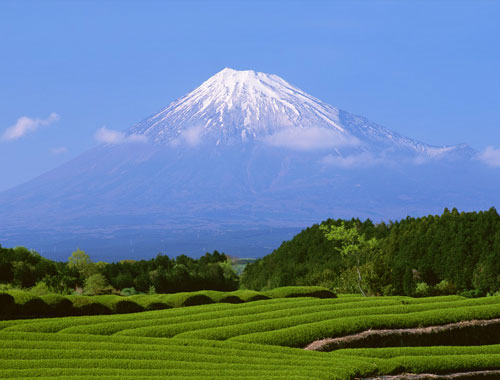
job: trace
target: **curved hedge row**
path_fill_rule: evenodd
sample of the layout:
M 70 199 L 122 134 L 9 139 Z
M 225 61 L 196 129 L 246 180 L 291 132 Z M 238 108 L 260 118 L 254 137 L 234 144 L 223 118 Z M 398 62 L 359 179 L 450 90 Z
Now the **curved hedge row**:
M 290 287 L 266 292 L 259 292 L 248 290 L 240 290 L 232 292 L 204 291 L 154 295 L 137 295 L 126 297 L 114 295 L 90 296 L 64 296 L 56 294 L 37 296 L 27 291 L 15 290 L 0 293 L 0 319 L 10 319 L 44 317 L 54 317 L 88 315 L 98 315 L 132 313 L 155 310 L 160 310 L 178 307 L 201 305 L 215 303 L 242 303 L 265 299 L 292 297 L 336 298 L 336 294 L 326 288 L 316 287 Z
M 298 314 L 316 310 L 330 304 L 339 310 L 363 305 L 367 307 L 377 305 L 393 305 L 401 302 L 399 300 L 387 299 L 375 300 L 371 299 L 347 298 L 324 300 L 320 300 L 309 298 L 292 299 L 288 298 L 282 298 L 242 304 L 218 304 L 204 305 L 187 308 L 182 308 L 133 314 L 109 315 L 60 318 L 56 319 L 25 320 L 21 323 L 14 320 L 6 321 L 0 321 L 0 329 L 4 328 L 13 331 L 38 332 L 54 332 L 77 333 L 110 335 L 122 331 L 145 327 L 161 327 L 161 325 L 213 320 L 223 318 L 259 314 L 260 318 L 267 313 L 279 311 Z
M 229 338 L 242 342 L 278 345 L 293 347 L 304 347 L 314 341 L 325 338 L 345 336 L 370 329 L 389 329 L 419 327 L 448 324 L 464 320 L 500 318 L 500 304 L 494 304 L 442 309 L 434 309 L 403 314 L 390 314 L 368 315 L 339 318 L 335 320 L 324 320 L 317 322 L 303 324 L 271 331 L 244 334 Z

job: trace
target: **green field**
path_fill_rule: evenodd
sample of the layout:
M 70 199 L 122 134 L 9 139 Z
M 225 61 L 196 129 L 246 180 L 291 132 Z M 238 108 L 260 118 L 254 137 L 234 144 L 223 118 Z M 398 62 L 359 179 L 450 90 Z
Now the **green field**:
M 94 378 L 105 379 L 242 379 L 353 379 L 385 374 L 412 373 L 446 373 L 481 370 L 500 370 L 500 345 L 367 348 L 342 349 L 330 352 L 307 351 L 304 347 L 315 340 L 345 336 L 371 329 L 389 329 L 434 326 L 469 320 L 489 320 L 500 317 L 500 297 L 469 299 L 456 296 L 421 298 L 397 297 L 370 297 L 342 296 L 338 298 L 286 297 L 235 304 L 220 303 L 123 314 L 0 321 L 0 379 L 69 379 L 74 380 Z M 284 290 L 274 290 L 277 295 Z

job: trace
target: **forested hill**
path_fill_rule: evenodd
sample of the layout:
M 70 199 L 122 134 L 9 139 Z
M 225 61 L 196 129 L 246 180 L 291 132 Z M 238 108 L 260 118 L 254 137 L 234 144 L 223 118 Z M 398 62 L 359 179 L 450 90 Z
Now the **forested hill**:
M 371 294 L 402 294 L 407 295 L 458 294 L 481 295 L 500 291 L 500 217 L 495 208 L 486 211 L 476 212 L 463 212 L 445 209 L 442 215 L 416 218 L 411 217 L 395 222 L 375 224 L 368 220 L 363 222 L 357 219 L 347 221 L 329 219 L 321 224 L 340 226 L 344 222 L 347 227 L 355 227 L 367 238 L 375 237 L 378 241 L 377 250 L 364 256 L 361 268 L 364 286 Z M 289 285 L 323 285 L 343 291 L 355 291 L 355 272 L 351 262 L 341 257 L 338 250 L 339 242 L 327 240 L 318 225 L 313 225 L 283 244 L 271 254 L 260 259 L 246 267 L 241 280 L 243 285 L 252 289 L 261 289 Z

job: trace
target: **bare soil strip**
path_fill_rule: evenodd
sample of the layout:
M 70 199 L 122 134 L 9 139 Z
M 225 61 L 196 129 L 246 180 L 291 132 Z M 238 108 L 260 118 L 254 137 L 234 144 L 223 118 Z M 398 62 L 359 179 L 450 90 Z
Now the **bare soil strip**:
M 463 340 L 473 340 L 479 338 L 484 342 L 484 339 L 490 337 L 498 340 L 497 334 L 491 334 L 496 332 L 500 332 L 500 318 L 489 320 L 475 320 L 465 321 L 443 325 L 417 328 L 395 329 L 368 330 L 355 334 L 342 337 L 321 339 L 313 342 L 304 348 L 307 350 L 322 351 L 331 351 L 342 348 L 367 347 L 406 346 L 412 341 L 420 340 L 419 344 L 414 345 L 428 345 L 423 342 L 427 339 L 431 345 L 461 345 L 490 344 L 493 342 L 481 343 L 467 342 L 464 344 Z M 441 339 L 441 342 L 431 342 L 433 338 Z M 383 344 L 385 339 L 387 344 Z
M 405 374 L 388 376 L 384 376 L 365 378 L 360 380 L 430 380 L 434 379 L 451 380 L 467 380 L 480 379 L 484 380 L 489 379 L 500 379 L 500 370 L 486 370 L 484 371 L 477 371 L 465 372 L 449 374 L 438 375 L 434 374 Z

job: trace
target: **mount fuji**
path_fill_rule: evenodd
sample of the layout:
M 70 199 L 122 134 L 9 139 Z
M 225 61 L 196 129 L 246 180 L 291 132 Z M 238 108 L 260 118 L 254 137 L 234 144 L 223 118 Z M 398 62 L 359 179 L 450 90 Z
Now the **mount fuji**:
M 383 152 L 388 150 L 422 155 L 432 157 L 458 152 L 470 155 L 474 153 L 472 149 L 465 145 L 442 147 L 434 147 L 405 137 L 371 122 L 364 118 L 347 113 L 329 105 L 293 86 L 278 76 L 252 71 L 238 71 L 226 68 L 209 79 L 196 89 L 130 129 L 125 134 L 130 135 L 143 135 L 155 144 L 174 145 L 184 140 L 193 146 L 201 141 L 225 145 L 243 142 L 261 142 L 303 150 L 311 150 L 317 148 L 330 148 L 338 154 L 340 148 L 356 147 L 361 151 Z
M 185 253 L 195 256 L 217 249 L 236 256 L 258 256 L 268 253 L 283 240 L 291 237 L 302 228 L 330 217 L 369 217 L 377 221 L 438 212 L 445 207 L 468 209 L 487 209 L 498 201 L 497 188 L 499 180 L 492 181 L 487 169 L 476 161 L 477 152 L 467 145 L 433 146 L 403 136 L 363 118 L 338 109 L 315 98 L 277 76 L 251 71 L 238 71 L 226 68 L 210 78 L 196 89 L 134 126 L 61 166 L 30 181 L 0 194 L 0 244 L 7 246 L 26 245 L 54 259 L 64 259 L 77 247 L 87 250 L 92 256 L 106 260 L 149 257 L 160 251 L 173 255 Z

